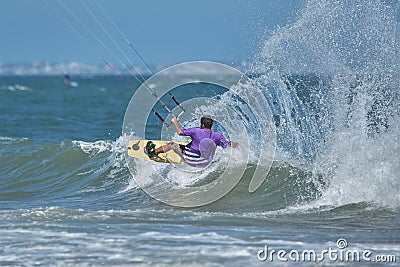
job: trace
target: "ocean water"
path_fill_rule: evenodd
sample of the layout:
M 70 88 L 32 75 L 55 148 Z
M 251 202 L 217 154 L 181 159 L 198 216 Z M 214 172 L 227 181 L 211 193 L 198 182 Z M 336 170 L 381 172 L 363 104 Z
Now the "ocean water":
M 0 266 L 9 266 L 243 266 L 288 265 L 295 262 L 301 265 L 396 265 L 400 255 L 400 144 L 399 57 L 397 3 L 370 1 L 309 1 L 292 23 L 261 38 L 260 50 L 246 72 L 260 88 L 272 113 L 276 131 L 276 154 L 270 171 L 260 189 L 250 194 L 247 189 L 257 160 L 250 156 L 244 176 L 230 193 L 216 202 L 196 208 L 180 208 L 164 204 L 147 195 L 135 182 L 139 175 L 149 175 L 155 170 L 183 186 L 195 186 L 216 177 L 226 154 L 217 150 L 217 161 L 210 172 L 202 173 L 201 179 L 175 169 L 138 161 L 134 165 L 136 172 L 131 173 L 126 159 L 127 143 L 134 134 L 121 134 L 125 111 L 134 92 L 114 75 L 76 75 L 71 77 L 74 86 L 64 85 L 62 75 L 0 75 Z M 245 122 L 251 150 L 257 156 L 257 143 L 263 137 L 243 103 L 218 86 L 206 84 L 192 84 L 190 90 L 174 89 L 173 93 L 180 102 L 202 97 L 217 99 L 238 111 L 239 116 L 224 118 L 234 124 L 238 121 Z M 201 107 L 188 106 L 182 124 L 196 125 L 200 109 L 216 114 L 220 109 L 212 104 Z M 162 125 L 155 115 L 150 114 L 147 123 L 146 137 L 159 138 Z M 303 251 L 315 251 L 317 258 L 301 259 Z M 141 84 L 133 77 L 125 76 L 133 88 Z M 167 95 L 162 99 L 170 108 L 175 104 Z M 157 103 L 156 108 L 164 118 L 169 114 Z M 346 258 L 347 252 L 356 252 L 361 258 Z

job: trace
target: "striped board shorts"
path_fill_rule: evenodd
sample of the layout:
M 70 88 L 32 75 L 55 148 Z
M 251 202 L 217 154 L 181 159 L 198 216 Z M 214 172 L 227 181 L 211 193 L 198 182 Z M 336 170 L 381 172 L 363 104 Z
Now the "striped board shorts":
M 201 156 L 200 153 L 196 153 L 192 151 L 188 148 L 182 145 L 177 144 L 175 143 L 173 147 L 173 149 L 177 154 L 181 156 L 188 165 L 195 167 L 203 168 L 208 166 L 211 162 L 212 161 L 212 157 L 208 157 L 206 158 Z
M 188 150 L 185 150 L 183 153 L 183 158 L 187 164 L 188 164 L 195 167 L 204 167 L 208 165 L 211 161 L 210 159 L 207 159 L 196 153 L 192 152 Z

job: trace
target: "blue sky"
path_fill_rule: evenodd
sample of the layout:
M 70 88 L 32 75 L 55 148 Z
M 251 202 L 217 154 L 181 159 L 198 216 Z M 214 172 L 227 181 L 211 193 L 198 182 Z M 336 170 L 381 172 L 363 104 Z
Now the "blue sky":
M 173 0 L 144 0 L 140 1 L 128 0 L 96 0 L 108 14 L 124 34 L 140 52 L 147 61 L 154 64 L 171 64 L 195 60 L 211 60 L 223 62 L 232 62 L 251 59 L 258 51 L 265 34 L 272 31 L 277 25 L 282 26 L 295 18 L 297 12 L 304 5 L 304 1 L 292 1 L 288 0 L 278 1 L 248 0 L 244 1 L 232 0 L 207 0 L 195 1 Z M 111 61 L 115 61 L 110 51 L 117 54 L 118 50 L 100 27 L 93 19 L 80 0 L 1 0 L 0 5 L 0 62 L 12 62 L 19 63 L 37 61 L 47 61 L 51 62 L 70 61 L 93 63 L 101 63 L 103 58 Z M 133 55 L 126 43 L 99 9 L 93 0 L 84 1 L 89 8 L 105 26 L 114 39 L 128 54 Z M 64 3 L 98 38 L 108 46 L 110 50 L 104 48 L 60 3 Z M 63 19 L 71 25 L 73 29 L 64 23 Z M 73 31 L 78 31 L 84 40 Z M 124 61 L 122 56 L 116 55 Z

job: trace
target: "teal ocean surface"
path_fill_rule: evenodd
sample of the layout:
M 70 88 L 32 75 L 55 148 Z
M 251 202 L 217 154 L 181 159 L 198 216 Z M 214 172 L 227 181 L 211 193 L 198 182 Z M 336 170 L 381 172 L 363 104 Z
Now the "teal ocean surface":
M 126 141 L 121 135 L 121 126 L 125 109 L 132 94 L 114 76 L 77 77 L 73 80 L 80 86 L 73 88 L 64 85 L 60 76 L 21 77 L 1 77 L 1 110 L 2 132 L 0 140 L 1 162 L 0 174 L 2 181 L 0 188 L 1 212 L 1 265 L 81 265 L 129 265 L 134 263 L 156 265 L 240 266 L 244 264 L 263 265 L 256 253 L 266 245 L 273 249 L 312 249 L 319 251 L 335 245 L 338 238 L 345 238 L 352 248 L 373 250 L 376 254 L 399 255 L 399 205 L 397 172 L 393 173 L 398 167 L 398 146 L 393 148 L 388 161 L 384 161 L 385 147 L 371 147 L 376 141 L 381 146 L 379 139 L 367 139 L 369 152 L 378 153 L 377 157 L 355 151 L 348 152 L 357 157 L 349 167 L 347 162 L 336 163 L 336 168 L 350 168 L 347 174 L 320 173 L 317 166 L 298 164 L 294 156 L 279 155 L 261 188 L 251 195 L 247 190 L 249 179 L 245 176 L 236 188 L 224 198 L 207 206 L 190 209 L 179 209 L 161 203 L 153 199 L 136 186 L 134 180 L 125 163 Z M 161 128 L 161 122 L 152 114 L 149 119 L 154 129 Z M 360 169 L 358 160 L 365 160 L 370 166 L 368 171 Z M 305 162 L 316 162 L 315 155 Z M 182 100 L 185 96 L 177 93 L 176 97 Z
M 252 194 L 247 189 L 256 160 L 250 156 L 243 178 L 231 192 L 216 202 L 196 208 L 180 208 L 167 205 L 155 200 L 138 187 L 135 181 L 140 175 L 149 175 L 160 167 L 155 163 L 137 161 L 133 173 L 127 168 L 127 143 L 134 134 L 122 134 L 125 111 L 134 92 L 120 79 L 112 75 L 71 75 L 71 85 L 64 84 L 62 75 L 20 75 L 11 71 L 0 76 L 0 266 L 259 266 L 288 264 L 298 262 L 303 265 L 397 264 L 400 254 L 400 165 L 400 98 L 396 9 L 389 4 L 360 1 L 358 5 L 346 3 L 310 1 L 296 20 L 287 26 L 278 29 L 265 39 L 254 61 L 250 63 L 246 72 L 259 87 L 271 111 L 276 129 L 276 155 L 270 171 L 261 187 Z M 257 156 L 257 147 L 263 135 L 244 104 L 218 86 L 202 83 L 187 85 L 188 89 L 176 88 L 171 92 L 180 102 L 202 97 L 217 99 L 238 112 L 238 116 L 225 118 L 233 122 L 245 122 L 251 150 Z M 203 174 L 201 180 L 168 167 L 161 170 L 166 179 L 179 178 L 176 182 L 188 186 L 206 182 L 218 173 L 224 153 L 218 150 L 213 172 Z M 162 124 L 154 114 L 150 114 L 147 121 L 146 138 L 159 138 Z M 196 106 L 185 106 L 187 115 L 180 123 L 197 125 Z M 141 82 L 126 74 L 125 79 L 136 89 Z M 158 103 L 155 108 L 165 118 L 169 113 Z M 175 103 L 166 95 L 161 99 L 171 108 Z M 211 105 L 204 107 L 211 115 L 219 109 Z M 216 129 L 226 131 L 217 122 Z

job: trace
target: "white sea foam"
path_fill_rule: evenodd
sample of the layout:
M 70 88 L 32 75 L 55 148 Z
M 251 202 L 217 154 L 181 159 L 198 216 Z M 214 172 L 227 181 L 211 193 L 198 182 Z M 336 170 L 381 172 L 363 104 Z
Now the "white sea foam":
M 0 85 L 0 90 L 17 91 L 32 91 L 32 88 L 31 88 L 27 86 L 18 84 L 13 84 L 15 85 Z
M 400 196 L 398 192 L 400 185 L 399 175 L 400 171 L 399 158 L 400 160 L 400 144 L 394 137 L 400 130 L 398 126 L 394 125 L 390 132 L 381 134 L 379 139 L 369 138 L 365 138 L 352 132 L 335 134 L 336 140 L 329 147 L 325 155 L 317 162 L 319 170 L 323 172 L 329 184 L 327 190 L 324 190 L 321 199 L 316 202 L 322 205 L 327 205 L 338 206 L 360 202 L 369 202 L 389 207 L 400 207 Z
M 20 138 L 6 137 L 8 136 L 2 137 L 0 135 L 0 141 L 21 141 L 30 140 L 27 138 Z
M 101 140 L 93 142 L 77 141 L 72 141 L 74 145 L 78 146 L 83 152 L 87 154 L 94 155 L 99 154 L 106 151 L 111 152 L 115 151 L 115 142 L 111 141 L 104 140 Z

